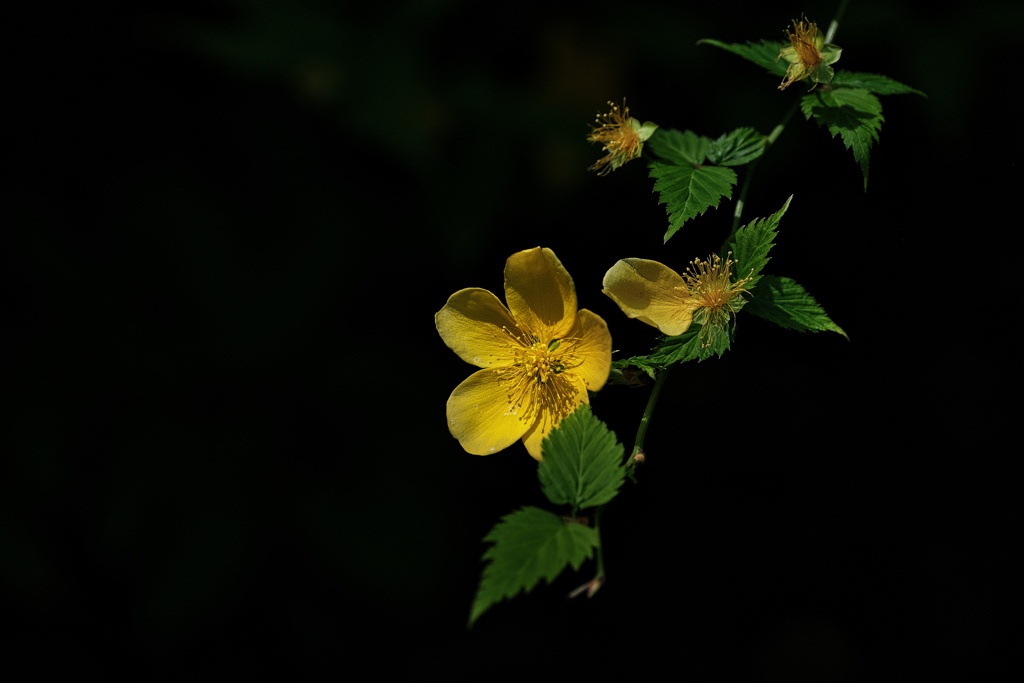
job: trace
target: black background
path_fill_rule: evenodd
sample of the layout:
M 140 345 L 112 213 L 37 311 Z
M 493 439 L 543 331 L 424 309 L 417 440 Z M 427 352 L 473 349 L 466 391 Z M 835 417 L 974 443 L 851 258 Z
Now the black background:
M 594 115 L 624 96 L 636 117 L 711 136 L 748 124 L 767 134 L 800 93 L 738 58 L 695 41 L 776 39 L 801 11 L 825 27 L 835 6 L 692 7 L 682 3 L 293 3 L 249 0 L 217 3 L 104 4 L 35 11 L 11 18 L 7 90 L 9 163 L 0 272 L 8 350 L 0 491 L 0 607 L 16 633 L 1 644 L 5 661 L 30 660 L 38 669 L 113 667 L 166 673 L 308 678 L 371 663 L 376 671 L 549 675 L 580 668 L 609 673 L 667 672 L 695 678 L 777 681 L 982 676 L 1007 646 L 1000 580 L 1008 570 L 1004 526 L 1016 506 L 1006 493 L 1004 426 L 1012 416 L 1000 388 L 1016 383 L 1004 351 L 1013 322 L 1007 245 L 1018 162 L 998 116 L 1021 22 L 1017 4 L 853 2 L 835 40 L 845 49 L 837 68 L 888 74 L 929 94 L 883 97 L 885 121 L 865 194 L 853 157 L 816 125 L 795 118 L 758 171 L 745 216 L 767 216 L 795 194 L 767 270 L 802 282 L 850 336 L 799 334 L 741 315 L 736 345 L 723 360 L 679 367 L 666 386 L 647 441 L 648 463 L 607 512 L 602 525 L 609 581 L 593 600 L 564 598 L 591 568 L 494 608 L 469 632 L 464 625 L 479 576 L 482 538 L 499 517 L 527 504 L 544 506 L 532 461 L 518 445 L 488 459 L 466 455 L 445 430 L 443 403 L 470 371 L 439 339 L 431 319 L 453 291 L 475 285 L 501 293 L 503 263 L 510 253 L 539 245 L 553 248 L 574 278 L 581 304 L 608 320 L 617 350 L 642 354 L 653 341 L 650 327 L 626 319 L 600 291 L 601 275 L 619 258 L 636 256 L 678 265 L 717 250 L 728 229 L 731 206 L 709 212 L 662 245 L 666 219 L 640 161 L 601 178 L 585 171 L 600 151 L 584 141 Z M 629 445 L 646 401 L 646 391 L 609 387 L 594 399 L 595 412 Z

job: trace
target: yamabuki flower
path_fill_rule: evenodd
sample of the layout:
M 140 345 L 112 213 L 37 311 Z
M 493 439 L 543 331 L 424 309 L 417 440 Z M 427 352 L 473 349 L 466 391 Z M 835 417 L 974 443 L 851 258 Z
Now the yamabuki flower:
M 677 336 L 687 331 L 693 321 L 702 325 L 700 336 L 703 346 L 710 346 L 718 332 L 728 326 L 745 302 L 741 294 L 749 278 L 732 281 L 732 271 L 735 261 L 728 257 L 724 260 L 713 254 L 706 260 L 693 260 L 683 275 L 656 261 L 634 258 L 620 260 L 607 271 L 603 281 L 603 292 L 614 300 L 628 317 L 635 318 L 655 327 L 666 336 Z
M 826 44 L 824 39 L 815 23 L 803 20 L 793 20 L 793 31 L 785 31 L 790 45 L 782 47 L 776 61 L 781 58 L 789 62 L 785 78 L 779 86 L 780 91 L 795 82 L 809 77 L 814 83 L 829 84 L 835 75 L 831 65 L 840 59 L 842 48 L 833 44 Z
M 629 110 L 623 102 L 622 108 L 610 101 L 611 112 L 597 116 L 597 124 L 586 139 L 590 142 L 602 143 L 602 148 L 607 154 L 587 169 L 595 171 L 600 175 L 604 175 L 641 155 L 644 142 L 650 138 L 658 127 L 654 122 L 641 123 L 636 119 L 629 116 Z
M 468 453 L 481 455 L 497 452 L 521 439 L 532 457 L 541 460 L 541 440 L 562 420 L 583 403 L 589 403 L 588 391 L 599 391 L 607 381 L 611 365 L 611 339 L 605 320 L 587 310 L 578 310 L 573 280 L 551 250 L 538 247 L 513 254 L 505 265 L 505 306 L 492 292 L 479 288 L 462 289 L 454 294 L 435 316 L 436 328 L 446 344 L 465 361 L 480 368 L 454 390 L 447 402 L 448 429 Z

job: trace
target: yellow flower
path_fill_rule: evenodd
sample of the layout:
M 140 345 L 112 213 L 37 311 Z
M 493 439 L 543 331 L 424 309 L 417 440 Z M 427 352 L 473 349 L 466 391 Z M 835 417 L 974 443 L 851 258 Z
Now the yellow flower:
M 532 457 L 541 460 L 541 440 L 580 404 L 589 402 L 587 391 L 598 391 L 608 379 L 611 363 L 611 340 L 605 320 L 587 310 L 578 310 L 573 280 L 551 250 L 538 247 L 512 254 L 505 266 L 505 296 L 508 308 L 490 291 L 478 288 L 463 289 L 453 294 L 435 317 L 436 328 L 447 345 L 465 361 L 481 368 L 454 389 L 447 403 L 448 426 L 452 434 L 469 454 L 486 455 L 503 449 L 521 439 Z
M 710 345 L 719 330 L 724 329 L 746 302 L 740 294 L 749 278 L 733 282 L 731 270 L 735 262 L 730 257 L 723 261 L 718 255 L 712 255 L 706 260 L 693 260 L 683 276 L 657 261 L 633 258 L 618 261 L 606 274 L 603 281 L 604 293 L 614 300 L 628 317 L 635 318 L 655 327 L 668 336 L 677 336 L 687 331 L 693 321 L 702 325 L 700 337 L 705 347 Z
M 778 89 L 783 90 L 794 82 L 810 77 L 813 82 L 828 84 L 833 80 L 834 72 L 830 65 L 839 60 L 841 53 L 841 48 L 833 44 L 826 44 L 815 23 L 793 20 L 794 31 L 786 31 L 786 35 L 791 44 L 781 48 L 776 61 L 781 58 L 790 63 L 784 78 Z
M 587 169 L 597 171 L 599 175 L 604 175 L 637 157 L 641 154 L 644 141 L 650 138 L 658 126 L 652 122 L 640 123 L 637 119 L 629 117 L 629 111 L 624 102 L 621 110 L 617 105 L 610 101 L 611 112 L 597 116 L 597 122 L 602 125 L 595 126 L 587 138 L 588 141 L 602 143 L 602 150 L 609 153 Z

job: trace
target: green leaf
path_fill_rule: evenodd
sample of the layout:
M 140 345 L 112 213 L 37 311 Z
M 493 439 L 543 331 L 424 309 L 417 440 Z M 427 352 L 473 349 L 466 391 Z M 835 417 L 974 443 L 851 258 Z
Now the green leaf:
M 549 433 L 542 443 L 543 460 L 538 464 L 538 474 L 543 491 L 552 503 L 571 505 L 573 517 L 581 509 L 605 504 L 615 497 L 624 479 L 624 469 L 620 466 L 624 449 L 604 423 L 593 415 L 588 405 L 582 404 Z
M 653 379 L 656 371 L 670 364 L 695 360 L 702 361 L 716 355 L 720 357 L 729 349 L 734 335 L 734 329 L 721 330 L 714 338 L 709 346 L 703 348 L 700 336 L 702 326 L 698 323 L 693 323 L 687 331 L 677 336 L 659 336 L 659 343 L 650 354 L 613 362 L 613 367 L 636 367 L 648 372 Z
M 765 275 L 752 299 L 746 305 L 743 309 L 786 328 L 801 331 L 833 331 L 848 338 L 845 332 L 829 318 L 823 309 L 803 287 L 791 279 L 777 276 Z
M 489 608 L 504 599 L 510 599 L 521 592 L 529 593 L 542 577 L 550 584 L 568 564 L 578 570 L 583 561 L 592 557 L 594 549 L 599 545 L 599 536 L 595 529 L 576 523 L 567 523 L 559 516 L 537 507 L 525 507 L 506 516 L 483 539 L 494 544 L 483 556 L 483 560 L 488 560 L 469 617 L 470 626 Z
M 707 152 L 708 160 L 713 164 L 723 166 L 733 166 L 745 164 L 755 159 L 763 154 L 766 148 L 766 136 L 759 134 L 753 127 L 745 127 L 734 130 L 720 137 L 709 145 Z
M 780 50 L 785 43 L 778 41 L 761 41 L 757 43 L 748 42 L 744 44 L 729 44 L 713 39 L 702 39 L 697 42 L 698 45 L 708 44 L 733 53 L 762 67 L 771 73 L 781 77 L 785 75 L 788 66 L 786 62 L 778 60 Z
M 717 207 L 722 197 L 731 198 L 732 189 L 737 181 L 736 173 L 728 168 L 712 166 L 681 166 L 651 162 L 650 167 L 650 177 L 657 179 L 653 189 L 659 193 L 659 203 L 666 204 L 669 217 L 669 227 L 664 236 L 666 242 L 687 221 L 705 212 L 708 208 Z
M 733 329 L 719 330 L 708 347 L 701 347 L 705 341 L 700 338 L 702 327 L 699 323 L 693 323 L 687 331 L 680 335 L 670 337 L 662 335 L 659 342 L 649 357 L 649 362 L 655 362 L 666 365 L 694 360 L 702 361 L 716 355 L 720 357 L 729 349 L 734 333 Z
M 786 201 L 782 208 L 767 218 L 754 220 L 742 227 L 730 237 L 726 244 L 726 250 L 732 253 L 731 257 L 736 263 L 734 274 L 740 278 L 751 278 L 745 288 L 749 291 L 753 291 L 759 282 L 761 272 L 770 259 L 768 253 L 773 246 L 780 220 L 787 210 L 792 199 L 792 194 Z
M 863 171 L 865 192 L 867 187 L 869 171 L 869 154 L 871 145 L 878 140 L 879 132 L 884 118 L 881 113 L 882 107 L 878 98 L 867 90 L 858 88 L 839 88 L 829 92 L 817 91 L 805 95 L 801 102 L 802 111 L 807 118 L 814 117 L 819 125 L 826 124 L 833 137 L 840 134 L 847 149 L 852 149 L 855 158 Z
M 880 95 L 905 94 L 912 93 L 927 97 L 925 93 L 880 74 L 862 73 L 837 70 L 831 84 L 833 88 L 843 87 L 864 89 Z
M 707 150 L 712 142 L 709 138 L 697 135 L 689 130 L 680 132 L 674 129 L 658 128 L 647 143 L 649 150 L 663 159 L 679 165 L 698 165 L 703 164 L 707 157 Z
M 649 141 L 651 151 L 661 159 L 649 163 L 651 177 L 657 179 L 654 188 L 659 194 L 659 203 L 666 203 L 669 216 L 669 227 L 664 238 L 666 242 L 685 222 L 703 213 L 709 208 L 718 206 L 722 197 L 731 198 L 732 187 L 737 183 L 737 176 L 731 169 L 704 165 L 710 149 L 719 143 L 719 156 L 723 153 L 727 145 L 696 134 L 689 130 L 683 131 L 659 128 Z M 749 147 L 745 145 L 736 151 L 737 155 L 750 152 Z
M 623 359 L 614 360 L 611 368 L 621 370 L 628 367 L 634 367 L 645 373 L 652 379 L 656 379 L 656 372 L 664 366 L 662 364 L 651 362 L 648 355 Z

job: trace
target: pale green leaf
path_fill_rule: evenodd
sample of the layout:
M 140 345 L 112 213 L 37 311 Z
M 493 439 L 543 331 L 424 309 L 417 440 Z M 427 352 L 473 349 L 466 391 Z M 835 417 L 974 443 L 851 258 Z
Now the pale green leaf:
M 624 469 L 620 466 L 624 449 L 604 423 L 592 414 L 589 405 L 583 404 L 549 433 L 542 443 L 543 460 L 538 464 L 538 474 L 544 493 L 554 504 L 570 504 L 574 516 L 578 510 L 605 504 L 616 496 L 624 478 Z
M 494 544 L 484 553 L 483 559 L 490 562 L 485 566 L 469 619 L 470 626 L 489 608 L 500 601 L 514 597 L 521 592 L 530 592 L 543 577 L 550 584 L 568 564 L 577 571 L 584 560 L 592 558 L 594 549 L 599 545 L 599 536 L 595 529 L 576 523 L 567 523 L 559 516 L 537 507 L 526 507 L 505 516 L 483 540 Z
M 878 98 L 867 90 L 858 88 L 838 88 L 829 92 L 817 91 L 805 95 L 801 102 L 802 111 L 807 118 L 813 117 L 820 125 L 826 125 L 833 137 L 840 134 L 846 147 L 852 150 L 855 159 L 862 169 L 865 191 L 868 183 L 870 149 L 873 143 L 878 140 L 880 128 L 884 118 L 881 113 L 882 107 Z
M 761 280 L 753 298 L 745 305 L 745 310 L 786 328 L 801 331 L 832 331 L 847 337 L 846 333 L 830 319 L 823 309 L 803 287 L 791 279 L 766 274 Z

